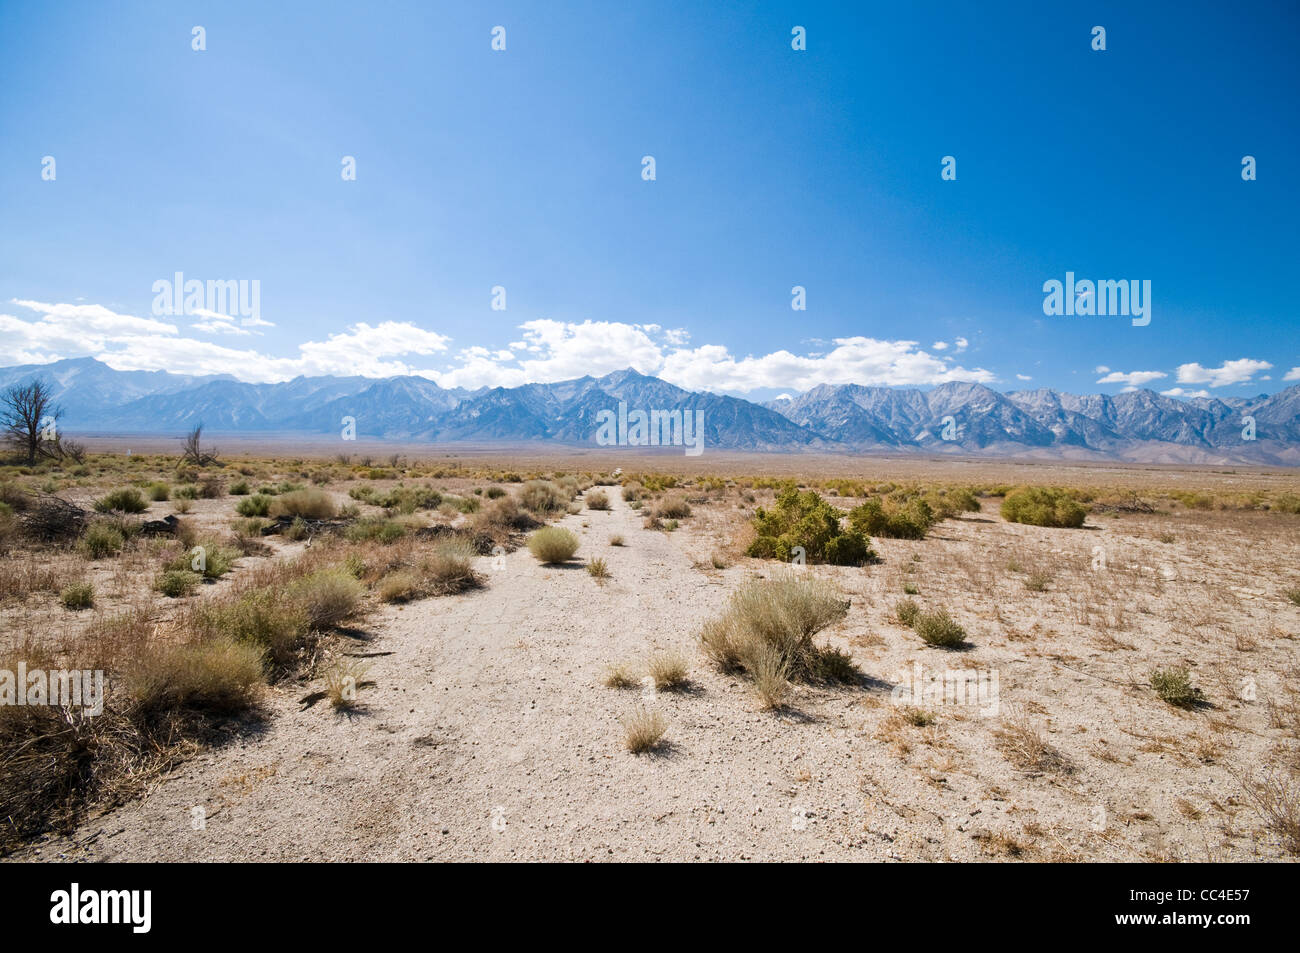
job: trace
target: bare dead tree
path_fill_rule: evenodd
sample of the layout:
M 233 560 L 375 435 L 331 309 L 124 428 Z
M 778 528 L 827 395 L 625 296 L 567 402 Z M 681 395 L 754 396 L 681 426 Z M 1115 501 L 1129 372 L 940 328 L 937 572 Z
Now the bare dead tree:
M 201 443 L 202 423 L 200 422 L 187 435 L 182 441 L 183 449 L 182 462 L 204 467 L 215 464 L 217 460 L 217 452 L 215 448 L 204 448 Z
M 84 444 L 71 440 L 60 438 L 57 445 L 57 449 L 60 456 L 70 459 L 75 463 L 80 464 L 84 462 L 86 453 L 86 448 Z
M 57 422 L 63 411 L 54 404 L 51 385 L 41 378 L 30 383 L 14 385 L 0 394 L 0 439 L 25 455 L 28 466 L 34 465 L 38 456 L 57 456 L 58 441 Z

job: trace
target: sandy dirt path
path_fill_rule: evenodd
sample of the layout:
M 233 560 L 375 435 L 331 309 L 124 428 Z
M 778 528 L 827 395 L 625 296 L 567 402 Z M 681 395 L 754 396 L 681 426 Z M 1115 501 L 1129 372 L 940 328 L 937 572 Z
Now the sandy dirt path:
M 339 715 L 323 703 L 300 711 L 301 686 L 271 692 L 266 731 L 204 753 L 173 773 L 145 798 L 88 820 L 74 835 L 40 844 L 36 857 L 103 860 L 742 859 L 884 859 L 894 855 L 900 824 L 919 839 L 908 857 L 927 856 L 940 841 L 942 819 L 895 806 L 880 817 L 864 796 L 852 726 L 862 691 L 811 692 L 786 716 L 760 712 L 748 688 L 705 667 L 694 645 L 699 625 L 726 602 L 726 575 L 694 569 L 689 535 L 644 531 L 641 516 L 616 497 L 611 512 L 586 512 L 560 521 L 583 538 L 577 559 L 565 568 L 541 567 L 525 549 L 481 561 L 484 589 L 380 611 L 365 626 L 375 637 L 358 651 L 376 652 L 360 712 Z M 605 667 L 614 661 L 642 659 L 653 648 L 679 648 L 691 661 L 692 689 L 651 698 L 670 720 L 665 752 L 635 757 L 622 749 L 620 718 L 642 700 L 646 690 L 611 690 L 600 683 Z M 579 562 L 594 554 L 607 558 L 613 579 L 601 587 Z M 626 547 L 608 545 L 613 533 L 624 535 Z

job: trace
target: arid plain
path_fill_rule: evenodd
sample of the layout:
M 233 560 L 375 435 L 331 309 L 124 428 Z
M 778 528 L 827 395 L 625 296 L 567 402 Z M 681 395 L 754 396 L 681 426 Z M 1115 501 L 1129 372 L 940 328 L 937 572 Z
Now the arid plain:
M 5 667 L 103 669 L 109 682 L 102 716 L 46 706 L 0 708 L 0 806 L 7 855 L 16 859 L 177 860 L 422 859 L 1016 861 L 1291 860 L 1300 848 L 1300 477 L 1283 470 L 831 456 L 510 451 L 499 448 L 227 448 L 206 467 L 180 461 L 175 441 L 135 446 L 93 439 L 83 462 L 4 467 L 0 581 Z M 1002 515 L 1023 487 L 1049 488 L 1059 512 L 1081 510 L 1082 525 L 1035 525 Z

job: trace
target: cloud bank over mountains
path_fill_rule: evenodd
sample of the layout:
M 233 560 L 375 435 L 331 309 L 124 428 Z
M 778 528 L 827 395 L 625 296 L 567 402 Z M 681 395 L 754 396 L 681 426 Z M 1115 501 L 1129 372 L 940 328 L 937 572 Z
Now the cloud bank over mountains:
M 44 363 L 89 356 L 122 371 L 163 371 L 192 376 L 226 375 L 246 383 L 265 384 L 319 376 L 422 377 L 445 389 L 520 386 L 599 376 L 628 367 L 691 390 L 743 394 L 764 390 L 806 391 L 821 385 L 928 387 L 957 382 L 999 384 L 999 376 L 980 366 L 968 367 L 959 359 L 970 343 L 965 337 L 936 341 L 926 348 L 917 341 L 854 336 L 816 343 L 823 349 L 799 355 L 784 349 L 740 357 L 721 344 L 692 344 L 687 329 L 608 321 L 565 322 L 539 318 L 518 324 L 518 339 L 501 348 L 475 344 L 454 348 L 451 337 L 404 320 L 358 321 L 344 330 L 298 344 L 296 356 L 276 356 L 254 346 L 272 322 L 242 319 L 204 310 L 164 318 L 121 313 L 98 304 L 56 303 L 14 298 L 10 303 L 19 314 L 0 313 L 0 367 Z M 1189 362 L 1170 371 L 1097 368 L 1099 384 L 1123 384 L 1128 391 L 1173 376 L 1178 385 L 1161 391 L 1170 397 L 1208 397 L 1211 391 L 1180 386 L 1201 384 L 1213 388 L 1270 380 L 1271 362 L 1239 357 L 1212 368 Z M 1282 379 L 1300 381 L 1300 367 L 1294 367 Z M 1029 374 L 1014 373 L 1016 381 L 1032 380 Z

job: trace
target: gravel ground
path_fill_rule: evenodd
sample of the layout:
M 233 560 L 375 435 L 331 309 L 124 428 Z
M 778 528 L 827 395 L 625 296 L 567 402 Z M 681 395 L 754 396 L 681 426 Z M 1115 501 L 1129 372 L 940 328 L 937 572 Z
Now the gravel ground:
M 1054 564 L 1083 560 L 1099 540 L 1121 554 L 1133 549 L 1111 525 L 1091 534 L 1015 526 L 989 518 L 949 521 L 925 542 L 876 541 L 884 563 L 858 570 L 816 567 L 839 581 L 853 603 L 847 619 L 822 637 L 853 652 L 865 675 L 860 685 L 800 688 L 785 712 L 762 712 L 748 683 L 708 668 L 696 647 L 696 632 L 743 580 L 775 568 L 746 559 L 724 570 L 712 569 L 709 506 L 673 534 L 642 529 L 642 517 L 611 491 L 612 509 L 562 519 L 583 541 L 576 560 L 564 568 L 539 566 L 526 549 L 479 561 L 486 585 L 474 592 L 378 610 L 365 626 L 373 638 L 357 650 L 375 654 L 358 710 L 342 715 L 323 703 L 302 709 L 302 686 L 272 689 L 265 729 L 190 760 L 140 800 L 89 818 L 73 835 L 41 841 L 26 858 L 111 861 L 350 860 L 1032 860 L 1273 859 L 1283 854 L 1251 813 L 1223 760 L 1236 756 L 1238 769 L 1274 759 L 1285 734 L 1270 727 L 1262 704 L 1219 698 L 1211 713 L 1172 710 L 1141 685 L 1143 666 L 1168 647 L 1130 630 L 1119 648 L 1080 636 L 1079 607 L 1068 597 L 1027 593 L 1017 580 L 972 602 L 957 587 L 993 585 L 978 575 L 1009 547 L 1034 544 Z M 998 716 L 983 717 L 973 706 L 940 706 L 928 726 L 902 722 L 890 690 L 917 662 L 927 669 L 998 670 L 1002 701 Z M 910 554 L 924 554 L 921 600 L 947 588 L 970 635 L 970 649 L 955 654 L 925 647 L 888 617 Z M 691 685 L 678 693 L 607 689 L 601 678 L 611 662 L 636 662 L 656 648 L 678 648 L 691 662 Z M 998 730 L 1028 722 L 1068 758 L 1067 768 L 1018 767 L 1001 751 Z M 644 701 L 668 716 L 667 744 L 652 754 L 624 751 L 620 718 Z M 1294 664 L 1295 611 L 1287 607 L 1261 634 L 1254 667 L 1279 673 Z M 1160 566 L 1137 568 L 1123 598 L 1146 614 L 1179 599 L 1178 585 L 1160 576 Z M 613 577 L 601 586 L 582 569 L 583 557 L 605 557 Z M 1192 638 L 1206 663 L 1233 650 Z M 1195 752 L 1206 732 L 1220 740 L 1218 757 Z M 1065 538 L 1077 553 L 1049 549 Z

